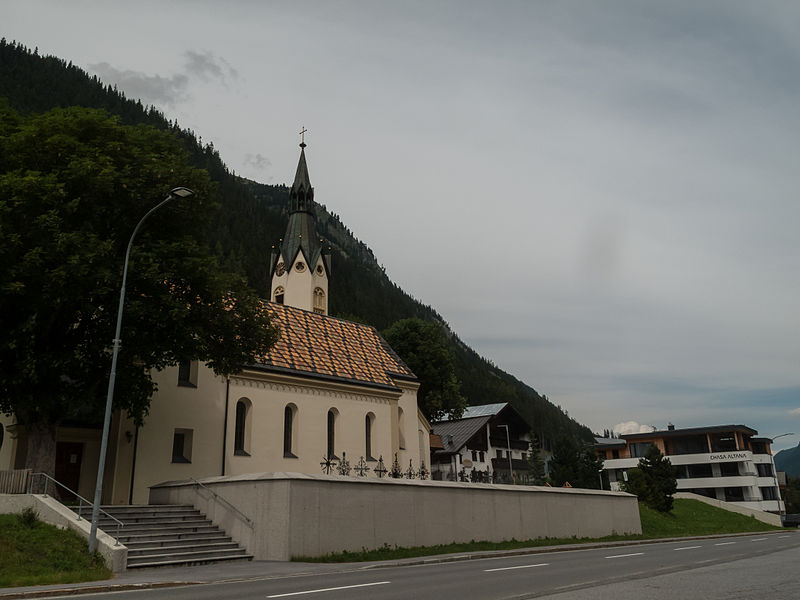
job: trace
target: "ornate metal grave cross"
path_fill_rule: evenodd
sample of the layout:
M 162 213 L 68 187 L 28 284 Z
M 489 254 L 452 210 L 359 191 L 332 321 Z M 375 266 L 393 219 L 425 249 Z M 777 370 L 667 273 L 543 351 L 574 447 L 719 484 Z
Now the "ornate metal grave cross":
M 371 469 L 367 464 L 362 455 L 360 459 L 353 468 L 357 475 L 364 478 Z
M 372 470 L 377 474 L 380 479 L 387 473 L 387 468 L 386 470 L 382 456 L 381 454 L 379 458 L 378 465 Z
M 323 474 L 330 475 L 333 470 L 335 466 L 334 462 L 332 461 L 330 457 L 324 457 L 320 464 Z
M 342 458 L 339 463 L 337 467 L 337 471 L 339 475 L 346 476 L 350 474 L 351 469 L 349 461 L 346 458 L 346 454 L 343 450 L 342 454 Z

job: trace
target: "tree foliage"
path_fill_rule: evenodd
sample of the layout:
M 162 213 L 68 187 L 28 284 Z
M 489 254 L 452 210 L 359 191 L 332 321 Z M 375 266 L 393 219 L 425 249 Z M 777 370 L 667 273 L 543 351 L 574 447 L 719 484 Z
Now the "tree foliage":
M 639 460 L 638 468 L 628 470 L 628 481 L 622 484 L 623 490 L 636 495 L 650 507 L 661 512 L 668 512 L 672 510 L 674 500 L 673 495 L 677 489 L 677 482 L 673 468 L 669 459 L 663 456 L 658 447 L 651 444 L 644 457 Z
M 457 418 L 462 414 L 466 405 L 464 397 L 460 394 L 460 385 L 454 372 L 452 355 L 441 326 L 437 324 L 417 319 L 405 319 L 395 323 L 383 332 L 383 336 L 419 379 L 418 406 L 429 421 L 437 421 L 447 414 Z
M 562 486 L 568 482 L 573 487 L 588 489 L 600 489 L 600 473 L 604 461 L 599 457 L 591 444 L 583 443 L 570 436 L 564 435 L 556 441 L 553 450 L 553 455 L 550 463 L 551 471 L 550 476 L 552 484 L 556 486 Z
M 204 361 L 219 374 L 232 374 L 269 348 L 277 337 L 262 303 L 238 274 L 222 268 L 208 247 L 209 231 L 213 228 L 219 207 L 214 186 L 205 171 L 190 166 L 183 144 L 172 135 L 146 126 L 125 126 L 103 111 L 79 108 L 55 109 L 40 115 L 22 116 L 0 103 L 0 331 L 0 411 L 11 412 L 33 432 L 52 435 L 61 421 L 96 422 L 103 411 L 124 255 L 130 235 L 140 218 L 179 184 L 197 192 L 189 201 L 174 200 L 149 219 L 137 236 L 131 256 L 114 406 L 125 410 L 139 423 L 145 418 L 154 386 L 149 373 L 187 359 Z
M 544 485 L 546 482 L 545 464 L 538 441 L 532 434 L 529 452 L 527 458 L 530 474 L 529 478 L 532 485 Z

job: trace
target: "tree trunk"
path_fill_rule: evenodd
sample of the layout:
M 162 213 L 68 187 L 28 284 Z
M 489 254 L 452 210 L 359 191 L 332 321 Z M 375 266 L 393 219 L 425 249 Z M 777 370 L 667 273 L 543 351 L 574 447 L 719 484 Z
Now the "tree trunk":
M 38 423 L 27 426 L 27 450 L 25 467 L 30 469 L 35 473 L 40 472 L 45 473 L 51 477 L 55 478 L 56 449 L 56 426 L 42 423 Z M 37 482 L 37 486 L 43 487 L 43 483 Z M 38 489 L 33 491 L 41 493 Z

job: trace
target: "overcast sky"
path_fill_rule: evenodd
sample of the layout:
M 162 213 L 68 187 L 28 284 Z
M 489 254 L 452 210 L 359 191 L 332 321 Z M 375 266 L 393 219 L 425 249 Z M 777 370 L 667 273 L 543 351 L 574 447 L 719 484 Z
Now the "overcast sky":
M 793 2 L 544 2 L 392 2 L 4 2 L 0 8 L 0 35 L 73 62 L 191 129 L 216 147 L 234 172 L 265 183 L 290 183 L 296 167 L 300 127 L 307 126 L 307 158 L 315 196 L 373 250 L 389 276 L 411 295 L 436 308 L 465 342 L 597 431 L 628 421 L 664 428 L 743 423 L 768 436 L 798 432 L 775 443 L 779 449 L 800 443 L 800 109 L 800 5 Z

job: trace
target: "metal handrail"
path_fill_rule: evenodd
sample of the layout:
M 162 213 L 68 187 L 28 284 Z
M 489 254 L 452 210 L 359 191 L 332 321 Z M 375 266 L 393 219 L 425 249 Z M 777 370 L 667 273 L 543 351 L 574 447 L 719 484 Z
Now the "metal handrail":
M 191 481 L 193 481 L 196 486 L 199 486 L 211 493 L 214 497 L 214 498 L 219 500 L 226 504 L 230 508 L 240 515 L 247 523 L 251 530 L 254 526 L 253 521 L 237 508 L 229 501 L 217 493 L 212 489 L 190 476 Z
M 82 520 L 81 514 L 84 501 L 88 506 L 92 506 L 91 502 L 81 496 L 76 492 L 54 478 L 43 472 L 39 472 L 30 474 L 28 486 L 28 494 L 32 494 L 34 478 L 41 475 L 45 480 L 43 496 L 47 497 L 48 482 L 51 481 L 72 494 L 79 499 L 79 509 L 76 520 Z M 120 527 L 124 527 L 124 523 L 112 515 L 102 509 L 99 509 L 104 515 L 116 522 L 116 527 L 115 546 L 119 546 L 119 541 Z

